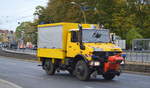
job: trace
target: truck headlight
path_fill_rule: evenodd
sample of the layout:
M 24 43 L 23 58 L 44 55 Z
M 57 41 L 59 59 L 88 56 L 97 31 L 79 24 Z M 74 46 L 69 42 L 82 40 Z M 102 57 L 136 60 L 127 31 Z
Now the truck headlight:
M 124 65 L 125 63 L 125 61 L 123 61 L 119 64 Z
M 96 61 L 95 63 L 94 61 L 94 66 L 99 66 L 100 64 L 100 62 Z
M 89 64 L 89 65 L 94 66 L 99 66 L 100 64 L 100 62 L 98 61 L 91 61 Z

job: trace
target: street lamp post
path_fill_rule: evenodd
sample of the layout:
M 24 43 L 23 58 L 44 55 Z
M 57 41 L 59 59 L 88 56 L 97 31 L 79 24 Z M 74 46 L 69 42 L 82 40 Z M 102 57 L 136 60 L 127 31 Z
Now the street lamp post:
M 85 10 L 83 10 L 81 5 L 75 2 L 71 2 L 71 4 L 79 6 L 83 15 L 84 19 L 84 23 L 86 24 L 86 15 L 84 11 Z

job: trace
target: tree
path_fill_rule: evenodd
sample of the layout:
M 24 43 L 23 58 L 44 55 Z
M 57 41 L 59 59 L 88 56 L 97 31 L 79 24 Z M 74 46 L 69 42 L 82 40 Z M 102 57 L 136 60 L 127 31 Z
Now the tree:
M 3 36 L 4 35 L 0 34 L 0 42 L 3 42 Z
M 138 33 L 136 29 L 132 29 L 128 31 L 126 35 L 126 37 L 128 48 L 131 48 L 132 42 L 133 39 L 137 39 L 142 38 L 144 37 Z
M 24 22 L 22 23 L 17 27 L 16 31 L 16 35 L 17 39 L 20 39 L 22 37 L 22 33 L 24 33 L 23 37 L 26 44 L 26 42 L 32 42 L 34 44 L 38 43 L 37 42 L 37 26 L 36 22 L 34 23 L 28 22 Z
M 44 23 L 65 22 L 71 22 L 84 23 L 84 20 L 83 15 L 79 6 L 75 5 L 72 5 L 71 2 L 75 2 L 79 4 L 84 7 L 88 7 L 92 8 L 85 11 L 84 11 L 86 15 L 87 23 L 98 24 L 96 23 L 103 24 L 104 26 L 104 28 L 110 29 L 111 32 L 115 32 L 118 35 L 123 39 L 127 39 L 127 41 L 130 41 L 130 39 L 126 37 L 127 35 L 125 34 L 130 34 L 129 30 L 130 31 L 136 31 L 137 35 L 141 35 L 144 38 L 150 38 L 150 23 L 149 25 L 150 19 L 150 6 L 147 1 L 148 0 L 143 0 L 145 2 L 142 2 L 142 0 L 50 0 L 49 1 L 47 7 L 44 8 L 44 7 L 39 6 L 37 7 L 34 15 L 37 15 L 38 17 L 38 23 Z

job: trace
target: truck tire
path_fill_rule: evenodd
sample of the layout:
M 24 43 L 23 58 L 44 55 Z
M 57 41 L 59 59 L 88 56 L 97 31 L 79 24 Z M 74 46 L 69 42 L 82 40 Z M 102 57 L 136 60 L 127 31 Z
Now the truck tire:
M 50 59 L 46 59 L 45 58 L 43 67 L 47 74 L 50 75 L 54 75 L 55 71 L 56 70 L 54 65 L 51 61 Z
M 110 73 L 110 75 L 108 72 L 107 74 L 103 74 L 103 78 L 106 80 L 112 80 L 115 76 L 115 75 Z
M 79 80 L 84 81 L 89 80 L 90 76 L 88 65 L 82 60 L 79 60 L 76 65 L 75 68 L 75 75 Z

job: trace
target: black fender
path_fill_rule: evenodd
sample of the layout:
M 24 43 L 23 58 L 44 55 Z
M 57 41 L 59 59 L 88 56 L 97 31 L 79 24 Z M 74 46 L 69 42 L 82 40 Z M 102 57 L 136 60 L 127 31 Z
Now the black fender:
M 77 55 L 76 55 L 74 59 L 77 61 L 80 60 L 86 61 L 84 62 L 88 63 L 88 61 L 84 55 L 79 54 Z

